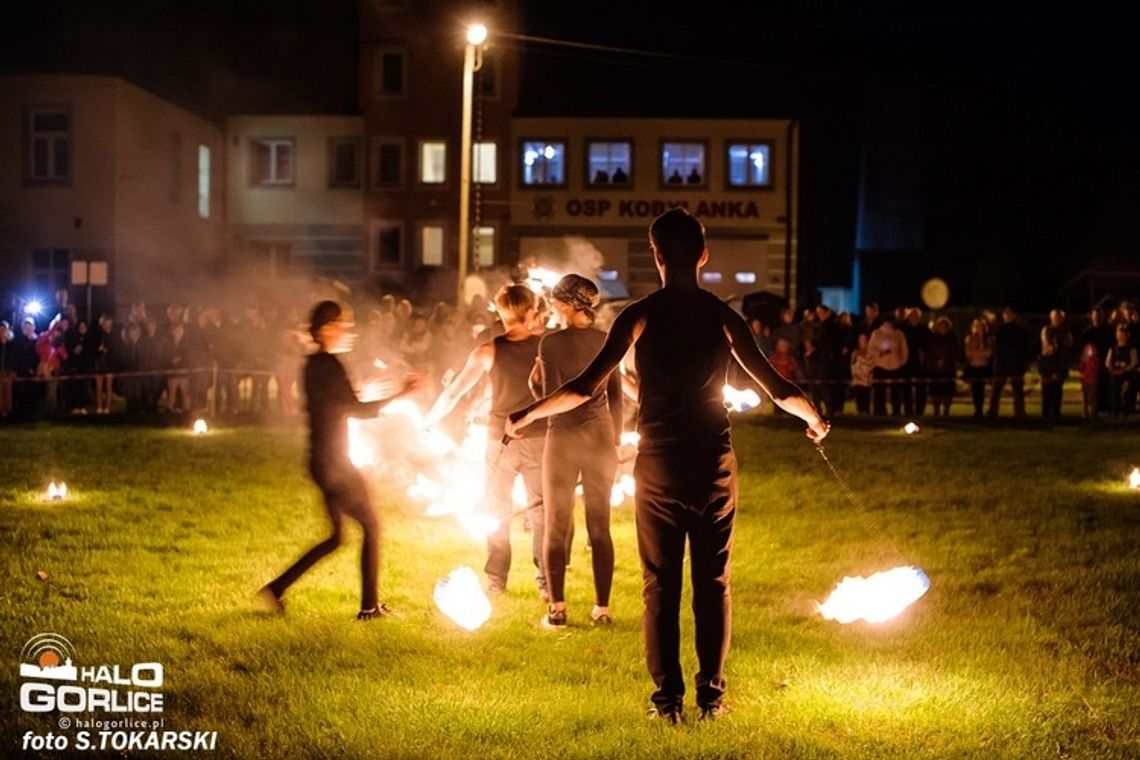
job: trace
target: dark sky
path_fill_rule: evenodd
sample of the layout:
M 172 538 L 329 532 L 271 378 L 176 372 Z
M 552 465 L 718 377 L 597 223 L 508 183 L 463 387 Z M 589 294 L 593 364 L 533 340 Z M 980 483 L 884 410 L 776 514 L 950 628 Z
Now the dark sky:
M 905 122 L 910 135 L 898 152 L 903 192 L 915 194 L 921 252 L 865 254 L 868 273 L 887 283 L 889 272 L 915 278 L 938 274 L 950 280 L 955 301 L 1017 301 L 1029 309 L 1050 306 L 1058 285 L 1085 265 L 1139 265 L 1140 152 L 1136 114 L 1140 81 L 1134 18 L 1097 12 L 1086 4 L 939 3 L 637 3 L 533 0 L 527 5 L 523 34 L 670 54 L 666 57 L 582 50 L 529 42 L 506 42 L 526 50 L 521 114 L 652 116 L 795 117 L 802 128 L 802 279 L 808 284 L 844 284 L 854 250 L 863 151 L 895 123 Z M 357 110 L 357 3 L 349 0 L 204 0 L 195 2 L 38 0 L 12 9 L 0 34 L 0 67 L 117 73 L 218 120 L 228 113 L 284 112 L 349 113 Z M 888 186 L 897 180 L 880 154 L 876 170 Z

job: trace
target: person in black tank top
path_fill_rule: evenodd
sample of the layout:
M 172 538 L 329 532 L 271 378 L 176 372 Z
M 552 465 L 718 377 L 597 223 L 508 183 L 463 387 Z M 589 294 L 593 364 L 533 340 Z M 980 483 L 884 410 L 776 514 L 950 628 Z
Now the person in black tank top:
M 488 428 L 485 495 L 490 515 L 500 521 L 498 527 L 487 539 L 488 557 L 485 567 L 489 592 L 498 593 L 505 591 L 511 562 L 510 528 L 513 515 L 511 493 L 516 474 L 522 475 L 527 495 L 526 511 L 532 527 L 532 559 L 536 568 L 536 582 L 541 598 L 549 600 L 542 556 L 542 543 L 544 532 L 541 467 L 546 427 L 538 424 L 517 432 L 521 440 L 508 446 L 502 441 L 508 414 L 524 407 L 534 399 L 527 384 L 537 356 L 540 338 L 530 332 L 535 310 L 535 295 L 523 285 L 510 285 L 501 289 L 495 298 L 495 305 L 506 329 L 505 333 L 474 349 L 460 372 L 439 396 L 426 416 L 427 425 L 435 426 L 453 410 L 458 400 L 474 388 L 486 374 L 491 378 L 492 402 Z
M 614 566 L 614 552 L 610 529 L 610 496 L 617 465 L 617 449 L 621 427 L 621 379 L 615 370 L 606 384 L 588 401 L 570 412 L 550 417 L 543 459 L 543 496 L 546 528 L 543 546 L 551 602 L 540 624 L 549 629 L 560 629 L 566 626 L 565 578 L 572 527 L 576 485 L 581 477 L 594 580 L 595 604 L 590 616 L 594 624 L 610 624 L 609 600 Z M 552 291 L 552 301 L 565 328 L 543 336 L 531 384 L 549 393 L 580 373 L 603 345 L 606 334 L 595 328 L 593 310 L 600 300 L 597 286 L 586 278 L 572 273 L 562 278 Z
M 640 388 L 638 427 L 641 437 L 635 468 L 635 501 L 639 554 L 642 562 L 647 664 L 655 685 L 650 714 L 679 723 L 685 687 L 680 662 L 680 610 L 685 542 L 689 541 L 697 654 L 696 699 L 702 718 L 717 718 L 727 709 L 723 699 L 726 683 L 723 670 L 731 635 L 730 559 L 737 497 L 736 464 L 722 392 L 730 359 L 735 359 L 780 408 L 804 420 L 809 438 L 819 443 L 830 428 L 799 388 L 779 375 L 764 357 L 742 317 L 698 284 L 698 272 L 708 259 L 703 226 L 685 210 L 676 207 L 658 217 L 650 227 L 650 243 L 664 287 L 625 308 L 616 319 L 603 346 L 584 371 L 551 394 L 510 417 L 505 430 L 509 436 L 543 418 L 571 410 L 589 401 L 634 343 Z
M 320 491 L 333 529 L 329 538 L 313 547 L 280 576 L 262 588 L 260 593 L 272 609 L 283 611 L 282 598 L 288 588 L 318 561 L 336 549 L 342 541 L 342 524 L 346 516 L 360 524 L 364 534 L 361 558 L 362 594 L 358 620 L 367 620 L 388 614 L 389 608 L 378 600 L 378 573 L 380 546 L 380 521 L 369 497 L 366 483 L 349 459 L 347 418 L 373 417 L 389 402 L 422 386 L 422 378 L 409 375 L 399 393 L 384 400 L 363 402 L 358 399 L 345 370 L 335 354 L 349 352 L 354 337 L 352 315 L 334 301 L 323 301 L 314 308 L 309 331 L 321 349 L 309 357 L 304 369 L 304 393 L 310 420 L 309 470 Z

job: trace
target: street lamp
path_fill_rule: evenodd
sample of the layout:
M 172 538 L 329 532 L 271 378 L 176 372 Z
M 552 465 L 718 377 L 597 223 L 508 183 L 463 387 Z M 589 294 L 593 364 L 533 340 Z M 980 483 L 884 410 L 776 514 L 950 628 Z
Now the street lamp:
M 470 186 L 471 182 L 473 75 L 482 65 L 482 44 L 486 41 L 488 33 L 486 26 L 479 24 L 472 24 L 467 30 L 464 58 L 460 158 L 460 197 L 458 243 L 457 304 L 461 308 L 464 304 L 464 287 L 467 271 L 470 241 Z

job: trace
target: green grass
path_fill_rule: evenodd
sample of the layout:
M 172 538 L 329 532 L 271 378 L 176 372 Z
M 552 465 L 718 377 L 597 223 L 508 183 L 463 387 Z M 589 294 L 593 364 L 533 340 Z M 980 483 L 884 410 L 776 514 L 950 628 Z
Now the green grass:
M 671 729 L 642 719 L 651 686 L 642 658 L 638 567 L 630 508 L 615 510 L 616 571 L 613 630 L 593 630 L 585 624 L 592 597 L 583 530 L 578 533 L 568 584 L 571 626 L 564 634 L 541 631 L 537 624 L 542 608 L 531 587 L 527 536 L 516 528 L 512 588 L 482 630 L 466 633 L 437 612 L 430 598 L 435 581 L 460 564 L 481 568 L 483 549 L 447 520 L 422 518 L 389 477 L 372 480 L 386 522 L 381 593 L 401 617 L 357 624 L 359 535 L 292 589 L 283 618 L 258 613 L 251 594 L 326 532 L 318 495 L 305 476 L 301 427 L 235 428 L 197 439 L 178 429 L 65 426 L 0 428 L 0 537 L 5 581 L 0 591 L 0 625 L 8 664 L 0 669 L 0 756 L 18 756 L 25 730 L 46 734 L 58 717 L 20 713 L 16 662 L 25 640 L 51 630 L 70 638 L 82 663 L 162 662 L 166 670 L 166 729 L 219 731 L 217 757 L 605 757 L 700 758 L 1135 757 L 1140 755 L 1140 500 L 1122 480 L 1140 458 L 1134 429 L 1113 425 L 1041 427 L 927 422 L 917 438 L 868 422 L 838 426 L 826 450 L 895 546 L 884 552 L 793 422 L 749 417 L 734 424 L 743 484 L 734 563 L 734 634 L 728 672 L 733 713 L 723 721 Z M 846 574 L 865 574 L 902 560 L 922 566 L 933 580 L 930 592 L 900 618 L 881 626 L 826 623 L 811 608 Z M 52 477 L 65 478 L 75 495 L 63 504 L 44 503 L 41 492 Z M 689 679 L 694 671 L 690 617 L 685 613 L 684 663 Z

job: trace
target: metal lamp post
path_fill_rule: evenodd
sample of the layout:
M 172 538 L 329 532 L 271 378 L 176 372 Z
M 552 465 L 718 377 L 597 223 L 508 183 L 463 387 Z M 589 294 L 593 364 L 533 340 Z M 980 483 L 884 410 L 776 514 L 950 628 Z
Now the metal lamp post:
M 460 158 L 460 195 L 458 241 L 457 302 L 457 306 L 462 308 L 464 304 L 464 290 L 470 246 L 470 196 L 472 149 L 472 124 L 473 82 L 474 72 L 480 68 L 482 63 L 481 46 L 486 40 L 488 32 L 486 27 L 480 23 L 468 26 L 464 56 Z

